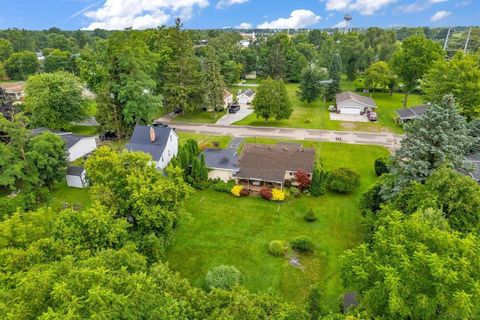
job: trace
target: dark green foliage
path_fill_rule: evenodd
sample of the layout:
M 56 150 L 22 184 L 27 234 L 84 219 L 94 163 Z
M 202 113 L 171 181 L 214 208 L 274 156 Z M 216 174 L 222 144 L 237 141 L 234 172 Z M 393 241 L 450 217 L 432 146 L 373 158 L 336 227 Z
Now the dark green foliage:
M 182 169 L 183 173 L 184 180 L 194 187 L 198 189 L 205 189 L 208 185 L 208 169 L 205 163 L 205 157 L 203 153 L 199 155 L 199 150 L 197 141 L 193 139 L 188 139 L 184 145 L 179 147 L 177 157 L 172 160 L 172 166 Z
M 360 185 L 360 175 L 355 171 L 351 169 L 347 168 L 340 168 L 330 173 L 328 178 L 327 185 L 329 190 L 341 193 L 347 193 L 351 192 L 355 189 Z
M 475 119 L 467 124 L 467 128 L 471 137 L 473 138 L 473 142 L 471 147 L 470 148 L 469 152 L 480 152 L 480 119 Z
M 317 165 L 314 169 L 310 186 L 309 190 L 311 195 L 316 196 L 316 197 L 321 196 L 325 194 L 327 185 L 328 177 L 328 172 L 327 172 L 321 167 Z
M 44 66 L 45 72 L 68 71 L 73 73 L 75 71 L 75 64 L 74 60 L 69 51 L 63 51 L 56 49 L 49 53 L 45 58 L 44 62 Z
M 315 246 L 311 238 L 307 236 L 297 236 L 289 241 L 290 244 L 292 248 L 301 252 L 312 252 L 315 248 Z
M 313 209 L 314 208 L 310 208 L 304 216 L 304 220 L 308 222 L 314 222 L 318 220 L 318 219 L 317 215 Z
M 372 186 L 362 195 L 361 206 L 364 212 L 369 211 L 375 213 L 381 209 L 381 205 L 385 203 L 385 201 L 382 196 L 383 181 L 380 180 Z
M 389 163 L 389 159 L 387 158 L 379 158 L 375 160 L 374 166 L 375 172 L 377 176 L 381 176 L 381 175 L 389 173 L 389 167 L 388 169 Z
M 6 39 L 0 39 L 0 62 L 6 61 L 10 56 L 13 52 L 13 47 L 11 43 L 11 42 Z
M 267 121 L 272 118 L 276 120 L 288 119 L 292 115 L 293 109 L 286 90 L 284 82 L 281 80 L 274 80 L 270 78 L 262 81 L 261 85 L 259 86 L 255 97 L 253 103 L 257 117 L 265 119 Z
M 274 240 L 270 242 L 268 247 L 269 251 L 269 253 L 273 255 L 274 256 L 284 256 L 287 248 L 286 245 L 285 241 L 281 240 Z
M 207 273 L 206 280 L 207 287 L 211 290 L 214 289 L 231 290 L 235 287 L 241 285 L 243 281 L 243 276 L 241 272 L 235 267 L 230 265 L 223 265 L 214 268 Z
M 303 70 L 301 77 L 301 81 L 299 87 L 298 95 L 301 101 L 306 101 L 307 103 L 311 103 L 320 97 L 325 91 L 324 86 L 320 81 L 328 79 L 328 74 L 324 70 L 320 70 L 314 67 L 308 67 Z
M 317 320 L 324 319 L 321 317 L 328 314 L 332 311 L 326 309 L 321 301 L 325 294 L 326 289 L 324 281 L 317 283 L 310 288 L 310 292 L 306 301 L 306 308 L 312 320 Z M 332 320 L 336 319 L 332 317 Z
M 203 83 L 205 95 L 204 96 L 204 107 L 208 110 L 217 111 L 224 107 L 224 95 L 225 85 L 222 74 L 221 75 L 220 65 L 215 56 L 213 49 L 209 48 L 207 54 L 203 63 Z
M 328 85 L 326 94 L 327 100 L 333 101 L 335 99 L 335 95 L 342 90 L 340 90 L 341 79 L 342 65 L 342 61 L 339 53 L 337 51 L 333 56 L 331 63 L 329 67 L 329 77 L 331 81 L 333 82 Z
M 11 79 L 18 80 L 25 80 L 31 75 L 36 73 L 39 68 L 39 63 L 36 54 L 32 52 L 26 51 L 24 52 L 20 52 L 14 53 L 4 62 L 4 66 L 7 74 Z
M 230 194 L 232 189 L 235 185 L 235 181 L 231 180 L 233 181 L 226 182 L 220 181 L 216 181 L 212 183 L 211 182 L 210 188 L 218 192 L 221 192 Z

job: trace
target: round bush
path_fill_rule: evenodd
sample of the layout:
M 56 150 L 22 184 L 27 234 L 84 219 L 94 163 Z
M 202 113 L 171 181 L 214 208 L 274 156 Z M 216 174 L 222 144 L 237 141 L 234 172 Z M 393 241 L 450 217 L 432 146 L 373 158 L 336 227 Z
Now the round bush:
M 303 252 L 310 252 L 314 250 L 314 244 L 311 238 L 307 236 L 299 236 L 294 238 L 290 241 L 290 245 L 291 245 L 293 249 Z
M 207 286 L 210 290 L 216 288 L 226 290 L 230 290 L 236 286 L 241 284 L 243 280 L 243 276 L 241 272 L 235 267 L 230 265 L 223 265 L 214 268 L 207 273 L 206 280 Z
M 342 193 L 347 193 L 351 192 L 360 185 L 360 175 L 355 171 L 351 169 L 347 168 L 340 168 L 330 173 L 327 184 L 329 190 L 332 191 Z
M 385 157 L 383 158 L 379 158 L 375 160 L 374 166 L 375 172 L 377 176 L 380 176 L 384 174 L 389 173 L 388 162 L 389 161 L 387 157 L 386 159 Z
M 274 256 L 282 256 L 285 254 L 286 248 L 285 242 L 281 240 L 274 240 L 269 243 L 269 252 Z
M 307 212 L 304 217 L 304 220 L 308 222 L 314 222 L 319 219 L 318 218 L 315 212 L 311 207 Z

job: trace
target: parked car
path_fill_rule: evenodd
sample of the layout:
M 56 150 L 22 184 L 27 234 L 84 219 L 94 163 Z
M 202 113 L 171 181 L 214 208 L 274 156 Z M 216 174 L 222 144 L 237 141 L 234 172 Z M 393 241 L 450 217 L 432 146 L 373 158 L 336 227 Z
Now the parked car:
M 175 107 L 174 109 L 174 113 L 176 114 L 180 114 L 183 113 L 183 109 L 180 107 Z
M 158 121 L 154 121 L 152 125 L 155 127 L 168 127 L 168 125 Z
M 117 139 L 117 135 L 113 132 L 107 131 L 99 137 L 101 141 L 113 141 Z
M 240 105 L 237 103 L 233 103 L 235 104 L 231 104 L 228 109 L 230 114 L 234 114 L 238 112 L 240 109 Z
M 367 116 L 370 121 L 377 121 L 377 113 L 372 111 L 368 111 Z

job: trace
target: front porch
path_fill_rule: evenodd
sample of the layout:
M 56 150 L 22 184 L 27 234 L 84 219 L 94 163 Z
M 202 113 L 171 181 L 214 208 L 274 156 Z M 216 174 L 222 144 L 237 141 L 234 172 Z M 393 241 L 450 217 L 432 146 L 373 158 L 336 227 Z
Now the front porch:
M 273 189 L 274 188 L 278 189 L 283 190 L 284 184 L 283 182 L 275 182 L 267 181 L 252 179 L 242 179 L 238 178 L 236 182 L 237 184 L 241 185 L 246 189 L 251 191 L 252 192 L 260 192 L 262 189 L 267 188 Z

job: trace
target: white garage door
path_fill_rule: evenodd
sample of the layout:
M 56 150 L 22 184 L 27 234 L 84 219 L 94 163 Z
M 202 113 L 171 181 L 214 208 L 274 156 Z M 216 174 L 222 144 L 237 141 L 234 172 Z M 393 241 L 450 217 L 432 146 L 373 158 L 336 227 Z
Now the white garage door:
M 350 106 L 343 106 L 340 111 L 341 111 L 342 114 L 349 114 L 360 115 L 361 109 L 360 107 Z

